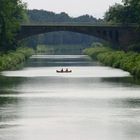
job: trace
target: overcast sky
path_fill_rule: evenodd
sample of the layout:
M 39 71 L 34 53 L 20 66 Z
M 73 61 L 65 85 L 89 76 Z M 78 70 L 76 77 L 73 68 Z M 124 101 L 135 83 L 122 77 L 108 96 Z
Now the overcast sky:
M 121 3 L 122 0 L 23 0 L 23 2 L 27 2 L 29 10 L 30 9 L 42 9 L 55 12 L 57 13 L 64 12 L 68 13 L 70 16 L 75 17 L 86 14 L 93 15 L 93 16 L 98 18 L 102 18 L 105 12 L 109 7 L 110 6 L 116 3 Z

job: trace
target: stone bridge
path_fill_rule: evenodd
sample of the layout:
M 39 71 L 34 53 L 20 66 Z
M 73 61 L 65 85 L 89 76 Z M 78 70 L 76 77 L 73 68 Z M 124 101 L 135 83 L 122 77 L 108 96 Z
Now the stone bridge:
M 131 43 L 137 38 L 138 38 L 140 34 L 137 30 L 137 26 L 133 24 L 129 25 L 122 25 L 118 24 L 112 25 L 99 24 L 81 23 L 83 24 L 75 23 L 49 23 L 47 24 L 29 24 L 21 25 L 21 27 L 17 35 L 17 40 L 19 41 L 28 37 L 35 35 L 52 32 L 57 31 L 67 31 L 79 33 L 85 34 L 97 37 L 98 38 L 104 39 L 104 40 L 109 42 L 114 45 L 121 46 L 126 46 Z

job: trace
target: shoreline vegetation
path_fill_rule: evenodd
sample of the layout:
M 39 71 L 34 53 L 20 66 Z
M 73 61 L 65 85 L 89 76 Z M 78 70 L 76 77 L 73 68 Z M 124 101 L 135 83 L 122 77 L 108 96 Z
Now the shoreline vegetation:
M 62 54 L 67 55 L 71 55 L 69 54 L 73 55 L 82 54 L 82 50 L 86 48 L 86 46 L 82 45 L 77 45 L 75 44 L 71 45 L 73 44 L 67 45 L 63 44 L 57 45 L 46 45 L 38 44 L 38 46 L 36 48 L 36 53 L 38 54 L 42 54 L 57 55 L 64 55 Z
M 137 78 L 140 78 L 140 57 L 139 53 L 131 51 L 127 52 L 116 50 L 114 50 L 110 48 L 106 45 L 99 43 L 94 43 L 91 48 L 88 48 L 83 51 L 83 53 L 89 56 L 94 60 L 96 60 L 107 66 L 111 66 L 112 67 L 121 69 L 125 71 L 127 71 L 132 75 Z
M 12 70 L 16 68 L 21 64 L 27 60 L 30 56 L 34 54 L 34 50 L 31 48 L 24 47 L 20 47 L 15 50 L 17 51 L 8 51 L 7 53 L 1 54 L 0 55 L 0 71 L 8 70 Z

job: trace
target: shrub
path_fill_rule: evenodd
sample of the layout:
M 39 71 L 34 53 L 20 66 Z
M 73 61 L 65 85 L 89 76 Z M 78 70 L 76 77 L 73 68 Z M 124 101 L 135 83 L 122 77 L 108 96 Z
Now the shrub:
M 5 70 L 12 69 L 14 68 L 19 64 L 23 62 L 34 53 L 33 49 L 24 47 L 20 47 L 22 48 L 18 48 L 14 53 L 14 51 L 10 51 L 6 54 L 0 55 L 0 71 Z
M 139 53 L 133 52 L 132 51 L 125 53 L 127 52 L 121 51 L 116 51 L 111 49 L 107 47 L 104 47 L 100 45 L 95 46 L 95 43 L 92 48 L 88 48 L 84 50 L 84 53 L 88 55 L 93 59 L 95 59 L 99 61 L 108 66 L 112 66 L 113 67 L 122 69 L 129 72 L 133 75 L 140 78 L 140 57 Z

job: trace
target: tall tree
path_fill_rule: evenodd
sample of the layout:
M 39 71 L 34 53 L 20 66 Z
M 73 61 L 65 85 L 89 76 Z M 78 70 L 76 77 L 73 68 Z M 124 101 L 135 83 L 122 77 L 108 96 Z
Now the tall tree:
M 117 23 L 121 23 L 125 24 L 130 23 L 136 23 L 140 24 L 140 0 L 122 0 L 123 4 L 116 4 L 110 7 L 108 11 L 106 12 L 105 16 L 105 20 L 109 22 Z
M 131 13 L 131 17 L 129 18 L 131 18 L 131 22 L 138 23 L 140 24 L 140 0 L 123 0 L 125 7 L 129 7 L 128 8 Z
M 125 23 L 125 21 L 126 21 L 124 17 L 125 17 L 126 13 L 123 5 L 119 4 L 116 3 L 115 5 L 111 6 L 107 12 L 105 14 L 105 19 L 107 22 L 114 23 Z
M 15 39 L 16 33 L 20 26 L 20 21 L 21 23 L 24 18 L 25 9 L 26 5 L 21 2 L 23 1 L 19 0 L 0 0 L 0 50 L 2 51 L 6 51 L 10 49 L 12 49 L 16 46 L 15 43 Z

